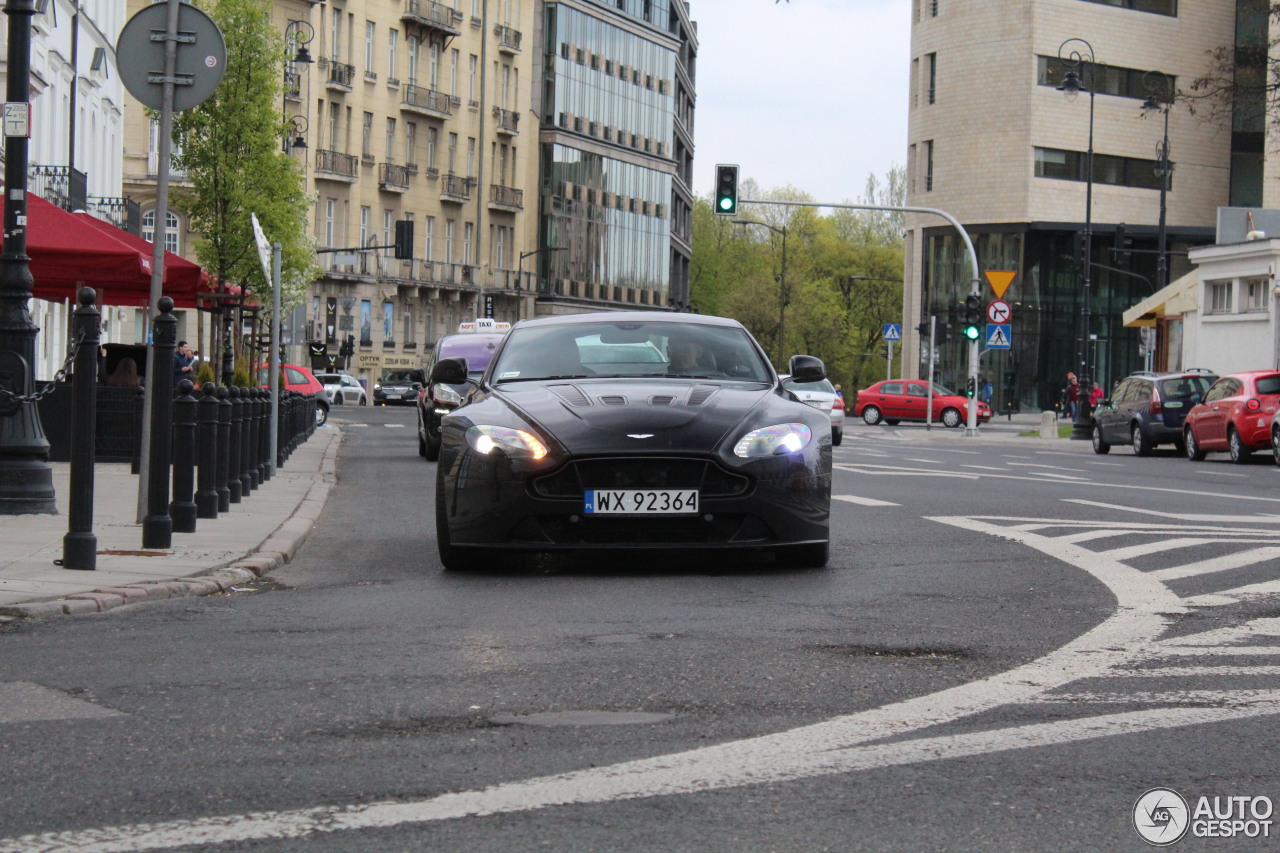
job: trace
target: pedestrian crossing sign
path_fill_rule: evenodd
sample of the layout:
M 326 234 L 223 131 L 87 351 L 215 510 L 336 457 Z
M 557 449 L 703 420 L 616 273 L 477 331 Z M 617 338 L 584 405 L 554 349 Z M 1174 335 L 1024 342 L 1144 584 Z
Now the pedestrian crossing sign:
M 986 346 L 990 349 L 1011 349 L 1011 324 L 986 324 Z
M 884 324 L 883 331 L 883 338 L 887 341 L 901 341 L 901 324 Z

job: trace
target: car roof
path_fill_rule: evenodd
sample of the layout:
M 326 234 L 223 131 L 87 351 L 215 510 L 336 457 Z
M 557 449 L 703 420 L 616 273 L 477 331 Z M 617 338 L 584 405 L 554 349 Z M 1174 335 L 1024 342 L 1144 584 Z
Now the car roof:
M 699 325 L 725 327 L 743 327 L 739 321 L 729 318 L 707 315 L 659 311 L 601 311 L 521 320 L 512 328 L 535 327 L 554 325 L 572 325 L 605 321 L 616 323 L 637 322 L 666 322 L 676 324 Z
M 1155 379 L 1176 378 L 1196 376 L 1215 377 L 1218 375 L 1216 372 L 1202 368 L 1188 368 L 1183 370 L 1160 373 L 1149 371 L 1136 371 L 1129 374 L 1124 378 L 1150 378 Z

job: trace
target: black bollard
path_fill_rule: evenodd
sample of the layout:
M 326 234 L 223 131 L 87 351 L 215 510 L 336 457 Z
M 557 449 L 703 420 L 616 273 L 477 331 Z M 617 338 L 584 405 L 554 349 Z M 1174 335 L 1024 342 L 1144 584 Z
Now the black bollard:
M 196 416 L 197 400 L 192 396 L 193 382 L 184 378 L 177 383 L 178 396 L 173 402 L 173 497 L 169 509 L 174 532 L 191 533 L 197 530 L 197 506 L 194 500 L 195 462 L 196 458 Z
M 240 388 L 239 393 L 239 400 L 237 404 L 240 410 L 240 436 L 238 466 L 237 470 L 241 483 L 241 491 L 242 497 L 248 497 L 254 488 L 254 484 L 249 472 L 251 453 L 251 409 L 248 397 L 250 392 L 248 388 Z
M 239 397 L 240 389 L 235 386 L 231 386 L 226 389 L 228 393 L 228 400 L 231 406 L 231 413 L 229 429 L 228 456 L 228 475 L 227 482 L 231 503 L 241 503 L 243 496 L 243 488 L 240 465 L 241 453 L 242 418 L 243 410 Z
M 217 387 L 218 411 L 216 477 L 216 489 L 218 496 L 218 509 L 220 513 L 229 511 L 231 502 L 229 485 L 230 471 L 229 463 L 230 457 L 231 421 L 233 408 L 229 398 L 229 389 L 225 387 Z
M 289 419 L 291 392 L 287 390 L 280 390 L 277 402 L 279 414 L 275 466 L 277 471 L 284 465 L 288 452 L 288 444 L 290 433 L 290 424 Z
M 160 315 L 154 320 L 152 336 L 153 357 L 149 363 L 155 366 L 155 376 L 147 376 L 147 382 L 151 386 L 152 400 L 148 488 L 148 513 L 142 522 L 142 547 L 150 549 L 168 549 L 172 543 L 173 521 L 169 515 L 170 473 L 172 442 L 174 379 L 173 361 L 176 344 L 177 319 L 173 315 L 173 300 L 169 297 L 161 297 L 158 304 Z
M 73 382 L 73 406 L 71 432 L 70 480 L 68 531 L 63 540 L 63 555 L 60 564 L 65 569 L 96 570 L 97 537 L 93 532 L 93 513 L 95 470 L 97 362 L 100 348 L 101 326 L 100 314 L 95 306 L 96 294 L 93 289 L 85 287 L 79 290 L 77 298 L 79 305 L 74 313 L 73 332 L 80 340 L 75 355 Z
M 259 461 L 259 451 L 262 432 L 261 402 L 258 388 L 248 388 L 248 403 L 250 415 L 249 422 L 249 440 L 247 460 L 247 472 L 250 478 L 251 487 L 254 491 L 259 488 L 262 482 Z
M 197 405 L 197 435 L 198 477 L 196 497 L 197 517 L 213 519 L 218 516 L 217 463 L 218 426 L 219 403 L 216 394 L 217 388 L 211 381 L 202 387 L 202 396 Z
M 271 455 L 270 447 L 271 443 L 271 393 L 269 389 L 258 389 L 260 420 L 260 438 L 258 448 L 259 476 L 259 482 L 264 483 L 270 480 L 272 469 L 274 465 Z

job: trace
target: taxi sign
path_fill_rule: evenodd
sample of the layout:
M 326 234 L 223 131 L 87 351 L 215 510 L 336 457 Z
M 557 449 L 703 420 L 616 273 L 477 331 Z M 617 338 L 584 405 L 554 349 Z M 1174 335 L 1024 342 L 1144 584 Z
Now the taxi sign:
M 457 329 L 458 333 L 488 333 L 505 332 L 511 330 L 511 323 L 504 321 L 497 321 L 491 318 L 481 317 L 474 321 L 460 322 Z

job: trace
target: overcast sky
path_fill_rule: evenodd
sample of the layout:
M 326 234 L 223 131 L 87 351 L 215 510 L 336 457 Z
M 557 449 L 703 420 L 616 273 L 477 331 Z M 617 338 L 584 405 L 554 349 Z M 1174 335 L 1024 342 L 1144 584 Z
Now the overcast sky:
M 809 193 L 816 201 L 856 201 L 864 192 L 868 173 L 881 178 L 894 166 L 905 166 L 910 33 L 910 0 L 690 0 L 691 17 L 698 25 L 696 92 L 694 194 L 706 197 L 711 191 L 716 163 L 739 163 L 741 179 L 754 178 L 764 191 L 790 185 Z

